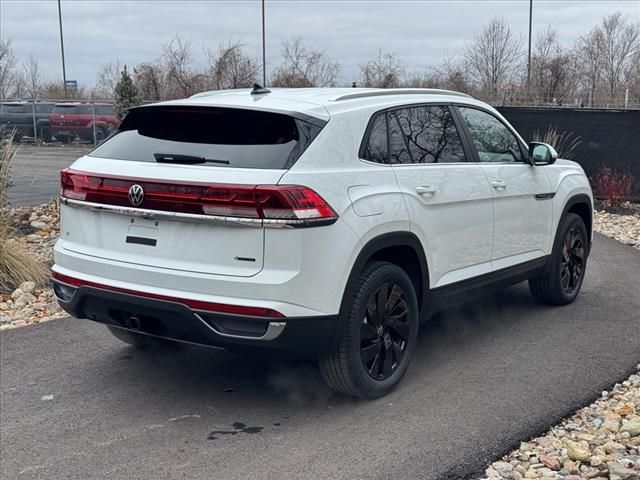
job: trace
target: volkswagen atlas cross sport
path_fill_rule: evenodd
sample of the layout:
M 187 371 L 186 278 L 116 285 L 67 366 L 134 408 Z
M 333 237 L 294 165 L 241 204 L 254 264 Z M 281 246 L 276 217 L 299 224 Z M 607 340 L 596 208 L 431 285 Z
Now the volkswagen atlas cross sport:
M 371 398 L 386 394 L 400 382 L 414 352 L 419 323 L 440 309 L 478 292 L 527 280 L 534 298 L 546 304 L 563 305 L 574 301 L 582 285 L 592 237 L 592 192 L 581 166 L 559 158 L 551 145 L 525 142 L 493 107 L 458 92 L 423 89 L 269 89 L 256 87 L 252 90 L 215 91 L 132 109 L 112 136 L 61 173 L 61 236 L 55 247 L 54 289 L 61 306 L 73 316 L 102 323 L 120 340 L 142 348 L 172 340 L 239 351 L 256 350 L 317 358 L 323 377 L 331 387 L 346 394 Z

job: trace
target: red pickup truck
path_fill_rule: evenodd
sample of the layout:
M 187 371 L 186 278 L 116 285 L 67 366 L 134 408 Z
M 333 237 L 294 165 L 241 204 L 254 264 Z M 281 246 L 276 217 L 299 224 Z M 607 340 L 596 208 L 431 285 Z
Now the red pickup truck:
M 55 105 L 52 113 L 49 117 L 51 135 L 64 142 L 68 142 L 77 137 L 83 140 L 94 141 L 94 122 L 95 124 L 95 139 L 97 143 L 105 139 L 109 134 L 113 130 L 119 125 L 119 121 L 116 116 L 113 105 L 104 103 L 98 103 L 92 104 L 88 102 L 70 102 L 66 103 L 60 103 Z

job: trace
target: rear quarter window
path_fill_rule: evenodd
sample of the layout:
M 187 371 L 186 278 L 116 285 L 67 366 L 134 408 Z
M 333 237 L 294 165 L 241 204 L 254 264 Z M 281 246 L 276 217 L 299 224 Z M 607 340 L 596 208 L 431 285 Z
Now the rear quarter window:
M 197 157 L 211 160 L 204 164 L 219 167 L 282 169 L 290 168 L 316 137 L 326 122 L 318 119 L 303 119 L 286 114 L 231 108 L 193 107 L 144 107 L 131 110 L 122 122 L 117 132 L 89 154 L 95 157 L 148 162 L 155 162 L 156 154 Z

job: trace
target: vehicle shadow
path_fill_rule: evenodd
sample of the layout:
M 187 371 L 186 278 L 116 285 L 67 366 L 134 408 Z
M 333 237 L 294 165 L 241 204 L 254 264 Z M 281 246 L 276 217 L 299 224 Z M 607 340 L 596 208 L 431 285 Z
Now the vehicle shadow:
M 314 360 L 276 359 L 261 355 L 241 355 L 221 350 L 189 345 L 181 345 L 175 348 L 160 350 L 139 351 L 127 346 L 110 348 L 103 359 L 105 363 L 112 363 L 113 367 L 99 366 L 102 375 L 113 375 L 113 381 L 122 385 L 134 384 L 146 398 L 176 396 L 193 403 L 219 401 L 251 404 L 257 402 L 278 403 L 290 406 L 333 405 L 354 404 L 356 400 L 334 393 L 324 383 Z M 422 368 L 436 368 L 462 344 L 467 348 L 476 343 L 480 349 L 495 336 L 519 324 L 532 308 L 546 308 L 535 303 L 524 286 L 517 286 L 476 301 L 458 305 L 435 315 L 421 327 L 411 368 L 400 387 L 420 377 Z

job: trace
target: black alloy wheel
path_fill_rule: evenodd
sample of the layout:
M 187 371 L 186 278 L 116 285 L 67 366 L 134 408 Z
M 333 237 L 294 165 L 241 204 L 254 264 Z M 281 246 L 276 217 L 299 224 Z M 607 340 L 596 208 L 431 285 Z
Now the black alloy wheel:
M 568 213 L 561 220 L 558 227 L 552 251 L 548 258 L 543 272 L 539 277 L 529 279 L 529 287 L 532 294 L 539 302 L 550 305 L 566 305 L 574 301 L 580 290 L 585 277 L 589 252 L 589 237 L 583 219 L 575 213 Z
M 406 372 L 416 345 L 419 320 L 419 309 L 415 285 L 406 272 L 400 266 L 387 262 L 375 261 L 366 265 L 355 284 L 345 292 L 345 301 L 338 320 L 341 330 L 335 347 L 319 361 L 322 376 L 329 386 L 342 393 L 363 398 L 378 398 L 391 392 L 399 383 Z
M 573 227 L 566 234 L 562 252 L 561 271 L 561 284 L 563 289 L 567 294 L 571 294 L 581 285 L 582 279 L 585 269 L 585 256 L 586 252 L 581 233 L 577 227 Z
M 363 366 L 372 379 L 379 381 L 388 379 L 402 362 L 409 341 L 410 327 L 408 319 L 408 306 L 405 293 L 399 285 L 395 284 L 385 283 L 372 295 L 368 298 L 365 317 L 362 322 L 360 336 L 360 355 Z

